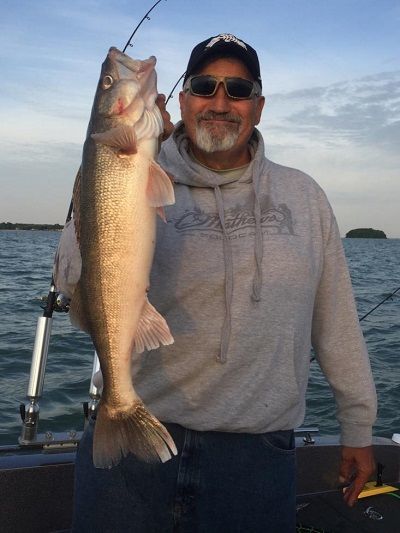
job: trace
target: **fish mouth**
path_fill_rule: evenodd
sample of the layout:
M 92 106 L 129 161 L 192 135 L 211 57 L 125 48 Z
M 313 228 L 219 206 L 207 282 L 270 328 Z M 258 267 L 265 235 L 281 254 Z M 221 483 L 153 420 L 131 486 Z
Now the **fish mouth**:
M 156 64 L 156 56 L 151 56 L 145 60 L 139 60 L 133 59 L 115 47 L 111 47 L 108 52 L 108 56 L 112 62 L 118 63 L 117 67 L 120 73 L 120 75 L 124 73 L 119 70 L 125 69 L 136 74 L 140 74 L 149 68 L 154 68 Z M 128 74 L 125 71 L 125 75 Z M 121 76 L 122 78 L 127 76 Z
M 143 60 L 133 59 L 114 47 L 111 47 L 103 64 L 98 89 L 98 97 L 96 101 L 96 113 L 103 118 L 111 121 L 119 119 L 127 123 L 136 123 L 141 117 L 145 107 L 149 109 L 153 106 L 157 95 L 155 65 L 157 59 L 153 56 Z
M 126 116 L 130 114 L 134 108 L 136 99 L 139 96 L 144 99 L 149 97 L 146 91 L 148 86 L 156 82 L 155 66 L 156 62 L 155 56 L 151 56 L 147 59 L 141 60 L 137 59 L 133 59 L 116 48 L 111 46 L 107 56 L 106 65 L 102 76 L 111 80 L 110 86 L 105 88 L 106 92 L 110 91 L 110 96 L 105 96 L 109 106 L 108 110 L 103 108 L 103 116 L 107 118 L 114 118 Z M 153 95 L 155 100 L 156 94 Z
M 123 67 L 131 72 L 136 73 L 140 70 L 140 61 L 131 58 L 119 50 L 115 47 L 111 47 L 108 53 L 108 57 L 113 64 L 117 63 L 116 67 L 120 72 L 120 68 Z

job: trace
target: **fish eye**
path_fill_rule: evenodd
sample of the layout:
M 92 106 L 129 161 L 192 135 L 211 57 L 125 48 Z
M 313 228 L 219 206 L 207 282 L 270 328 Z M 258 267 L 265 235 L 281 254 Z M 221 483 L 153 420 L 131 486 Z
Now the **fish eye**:
M 105 75 L 102 81 L 102 85 L 104 89 L 108 89 L 113 83 L 114 80 L 113 79 L 110 75 Z

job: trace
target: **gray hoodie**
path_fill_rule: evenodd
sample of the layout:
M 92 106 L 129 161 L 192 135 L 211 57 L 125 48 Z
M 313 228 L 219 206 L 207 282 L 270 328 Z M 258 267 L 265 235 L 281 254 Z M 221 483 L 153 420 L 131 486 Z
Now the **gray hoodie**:
M 152 412 L 164 422 L 175 422 L 191 429 L 257 433 L 294 428 L 302 424 L 305 411 L 305 399 L 310 363 L 310 349 L 314 347 L 318 361 L 334 392 L 343 445 L 368 446 L 371 439 L 371 428 L 376 416 L 376 396 L 367 352 L 359 324 L 346 262 L 336 221 L 325 195 L 313 179 L 300 171 L 275 164 L 265 157 L 262 137 L 256 130 L 251 143 L 252 161 L 241 177 L 229 178 L 202 167 L 190 157 L 184 127 L 180 124 L 171 138 L 163 144 L 158 162 L 175 178 L 176 204 L 166 208 L 167 223 L 159 222 L 149 299 L 167 321 L 175 340 L 175 344 L 133 357 L 134 386 Z

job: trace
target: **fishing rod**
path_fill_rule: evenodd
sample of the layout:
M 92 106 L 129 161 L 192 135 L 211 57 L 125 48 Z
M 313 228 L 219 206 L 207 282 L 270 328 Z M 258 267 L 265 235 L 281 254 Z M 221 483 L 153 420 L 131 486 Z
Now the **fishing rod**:
M 147 12 L 136 27 L 133 32 L 126 44 L 123 50 L 124 53 L 128 46 L 132 47 L 131 41 L 135 34 L 138 29 L 144 21 L 145 19 L 150 20 L 149 13 L 150 15 L 151 11 L 163 0 L 158 0 Z
M 173 94 L 176 88 L 179 83 L 184 77 L 186 73 L 186 70 L 179 78 L 173 87 L 166 100 L 165 105 L 167 105 L 169 100 L 173 97 Z
M 389 299 L 391 299 L 400 289 L 400 287 L 399 287 L 389 295 L 386 297 L 379 303 L 363 316 L 358 320 L 361 322 L 363 320 L 375 310 L 379 307 L 386 301 Z
M 123 50 L 123 52 L 125 52 L 128 46 L 133 47 L 131 43 L 131 41 L 134 36 L 136 32 L 144 21 L 145 19 L 150 20 L 150 19 L 149 15 L 154 8 L 162 1 L 158 0 L 143 17 L 139 23 L 134 30 Z M 173 94 L 177 86 L 181 80 L 184 76 L 186 72 L 184 72 L 180 77 L 173 87 L 166 100 L 165 104 L 166 106 L 168 102 L 173 96 Z

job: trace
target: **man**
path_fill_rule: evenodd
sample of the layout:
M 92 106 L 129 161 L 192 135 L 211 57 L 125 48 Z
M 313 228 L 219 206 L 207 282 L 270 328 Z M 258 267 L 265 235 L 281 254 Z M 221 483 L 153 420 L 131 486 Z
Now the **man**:
M 320 364 L 335 393 L 342 436 L 341 482 L 353 481 L 343 497 L 351 506 L 372 472 L 371 429 L 376 413 L 375 393 L 368 358 L 357 317 L 349 276 L 334 215 L 322 190 L 310 177 L 299 171 L 278 165 L 265 158 L 262 136 L 255 127 L 260 120 L 264 102 L 258 57 L 253 48 L 234 36 L 224 33 L 198 44 L 191 53 L 180 98 L 182 120 L 162 147 L 159 162 L 175 181 L 176 205 L 166 208 L 167 225 L 160 222 L 149 298 L 168 322 L 176 343 L 133 358 L 134 385 L 148 408 L 164 423 L 177 444 L 178 456 L 163 464 L 147 465 L 130 456 L 109 471 L 93 469 L 90 459 L 92 431 L 85 432 L 77 460 L 75 531 L 191 532 L 267 532 L 289 533 L 295 530 L 295 460 L 293 430 L 303 422 L 311 343 L 315 349 Z

